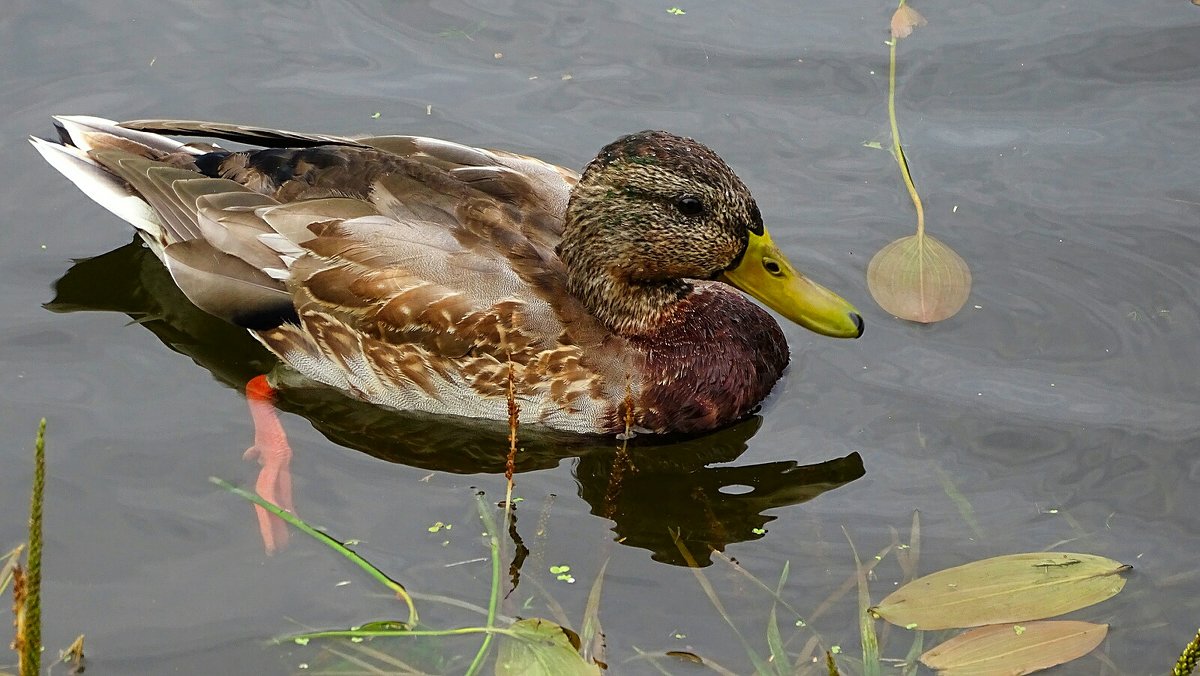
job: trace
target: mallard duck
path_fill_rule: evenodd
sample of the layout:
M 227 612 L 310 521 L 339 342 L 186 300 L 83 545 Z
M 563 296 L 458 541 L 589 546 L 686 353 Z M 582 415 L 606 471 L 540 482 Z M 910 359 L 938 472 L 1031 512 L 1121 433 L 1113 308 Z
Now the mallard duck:
M 30 139 L 42 156 L 91 198 L 134 226 L 194 305 L 245 328 L 294 372 L 360 399 L 390 408 L 506 420 L 510 386 L 522 421 L 580 433 L 622 433 L 630 416 L 634 430 L 644 433 L 696 433 L 721 427 L 748 415 L 773 388 L 789 361 L 789 349 L 778 323 L 734 286 L 794 322 L 826 336 L 859 337 L 864 321 L 851 304 L 797 272 L 772 242 L 751 192 L 720 157 L 700 142 L 661 131 L 633 133 L 605 146 L 580 174 L 527 156 L 415 136 L 340 137 L 217 123 L 159 120 L 118 123 L 94 117 L 57 116 L 57 140 Z M 234 152 L 208 143 L 184 143 L 169 136 L 219 138 L 258 147 Z

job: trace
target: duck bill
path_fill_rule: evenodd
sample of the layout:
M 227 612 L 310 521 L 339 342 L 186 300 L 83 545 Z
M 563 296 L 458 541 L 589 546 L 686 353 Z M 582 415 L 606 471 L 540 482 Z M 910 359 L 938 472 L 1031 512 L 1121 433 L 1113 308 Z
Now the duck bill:
M 864 327 L 862 317 L 852 305 L 830 290 L 812 281 L 797 271 L 774 244 L 764 227 L 762 234 L 751 233 L 746 251 L 736 266 L 722 273 L 720 279 L 747 293 L 784 317 L 814 332 L 831 337 L 856 338 L 862 335 Z

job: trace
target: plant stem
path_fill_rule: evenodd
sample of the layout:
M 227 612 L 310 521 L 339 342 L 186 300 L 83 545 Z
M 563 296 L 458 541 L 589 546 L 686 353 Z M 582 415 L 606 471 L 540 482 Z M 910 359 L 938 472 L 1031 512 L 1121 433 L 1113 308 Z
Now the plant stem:
M 500 634 L 520 638 L 518 633 L 506 628 L 498 627 L 463 627 L 454 629 L 432 630 L 383 629 L 373 630 L 334 630 L 314 632 L 276 639 L 276 642 L 280 642 L 321 638 L 363 638 L 386 637 L 418 637 L 451 636 L 475 634 Z
M 482 495 L 476 495 L 477 505 L 481 518 L 484 522 L 488 534 L 492 571 L 491 584 L 487 616 L 485 627 L 485 638 L 466 673 L 467 676 L 474 676 L 482 666 L 483 662 L 486 658 L 495 629 L 495 623 L 499 598 L 499 587 L 501 575 L 500 564 L 501 557 L 499 535 L 495 521 L 492 517 L 488 506 L 484 501 Z M 511 504 L 511 500 L 506 500 L 505 515 L 506 524 Z
M 917 237 L 921 240 L 924 236 L 924 212 L 922 203 L 911 177 L 900 139 L 895 107 L 896 76 L 897 60 L 896 52 L 898 39 L 894 35 L 889 42 L 889 83 L 888 104 L 889 120 L 892 134 L 893 154 L 897 161 L 906 187 L 915 209 L 917 216 Z M 906 5 L 906 0 L 900 0 L 898 9 Z
M 41 418 L 35 444 L 35 464 L 29 523 L 29 550 L 27 556 L 28 569 L 25 575 L 25 589 L 23 606 L 18 624 L 18 639 L 22 649 L 19 658 L 19 673 L 23 676 L 37 676 L 40 672 L 41 635 L 40 608 L 40 591 L 43 541 L 42 527 L 45 478 L 45 444 L 46 418 Z

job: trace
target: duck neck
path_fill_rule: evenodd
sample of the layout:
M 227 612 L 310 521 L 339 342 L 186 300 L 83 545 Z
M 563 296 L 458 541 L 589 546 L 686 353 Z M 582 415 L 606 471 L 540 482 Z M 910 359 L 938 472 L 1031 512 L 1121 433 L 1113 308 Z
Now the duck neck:
M 621 227 L 601 220 L 575 220 L 569 208 L 563 236 L 557 251 L 566 268 L 568 290 L 602 323 L 617 335 L 631 337 L 648 334 L 658 327 L 675 306 L 692 291 L 692 285 L 681 279 L 646 279 L 646 272 L 636 261 L 641 251 L 629 256 L 627 248 L 638 245 L 622 240 L 617 234 Z

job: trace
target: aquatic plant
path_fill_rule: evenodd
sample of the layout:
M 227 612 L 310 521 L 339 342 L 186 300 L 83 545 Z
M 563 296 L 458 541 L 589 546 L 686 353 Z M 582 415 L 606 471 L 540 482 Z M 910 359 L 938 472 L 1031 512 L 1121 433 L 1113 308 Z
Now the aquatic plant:
M 917 216 L 916 233 L 893 241 L 877 252 L 868 265 L 867 282 L 872 296 L 883 309 L 903 319 L 925 323 L 937 322 L 951 317 L 961 309 L 969 296 L 972 279 L 967 263 L 950 247 L 926 232 L 924 208 L 912 178 L 900 137 L 895 106 L 897 55 L 897 41 L 910 35 L 915 27 L 925 25 L 926 20 L 904 0 L 900 1 L 891 21 L 891 38 L 889 42 L 889 71 L 888 110 L 893 154 Z
M 1172 671 L 1172 676 L 1190 676 L 1193 672 L 1200 658 L 1200 630 L 1198 630 L 1196 635 L 1192 640 L 1185 648 L 1178 659 Z

